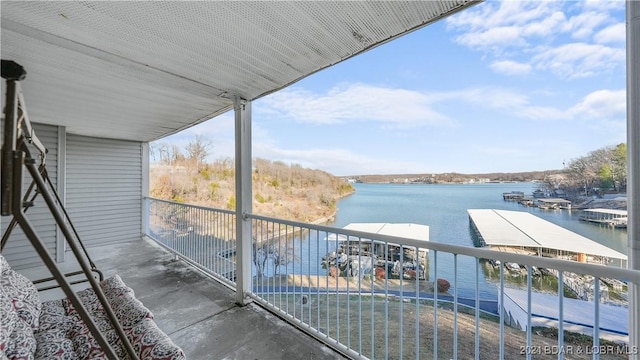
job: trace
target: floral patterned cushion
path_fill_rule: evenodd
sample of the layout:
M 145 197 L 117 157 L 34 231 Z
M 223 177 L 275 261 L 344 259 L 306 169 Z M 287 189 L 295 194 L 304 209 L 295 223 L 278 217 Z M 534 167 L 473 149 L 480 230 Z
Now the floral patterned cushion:
M 4 273 L 5 269 L 9 269 L 10 267 L 10 266 L 4 257 L 0 254 L 0 274 L 3 273 Z
M 93 359 L 106 359 L 105 354 L 74 307 L 68 299 L 55 300 L 42 303 L 36 289 L 28 279 L 12 270 L 4 258 L 0 255 L 0 350 L 0 359 L 66 359 L 70 360 Z M 121 278 L 116 275 L 100 283 L 106 298 L 129 340 L 141 359 L 156 360 L 175 360 L 186 359 L 183 351 L 171 341 L 169 337 L 160 330 L 154 322 L 152 313 L 139 301 L 135 298 L 133 290 L 125 285 Z M 77 293 L 80 300 L 120 359 L 128 358 L 120 340 L 98 298 L 91 288 Z
M 0 287 L 0 324 L 3 326 L 0 326 L 0 355 L 5 354 L 8 348 L 10 338 L 16 327 L 19 320 L 17 313 L 13 309 L 11 299 L 6 296 Z M 0 359 L 4 359 L 4 357 L 0 356 Z
M 133 326 L 146 318 L 153 319 L 153 314 L 136 298 L 133 290 L 124 284 L 121 278 L 117 274 L 101 282 L 100 285 L 107 298 L 109 304 L 123 327 L 129 327 Z
M 2 270 L 0 278 L 0 287 L 5 295 L 11 300 L 13 308 L 21 319 L 27 323 L 33 330 L 37 330 L 39 326 L 39 320 L 41 308 L 41 301 L 37 290 L 31 281 L 24 276 L 11 269 L 8 265 L 2 265 Z
M 14 329 L 9 338 L 5 352 L 5 355 L 10 359 L 34 359 L 35 353 L 37 346 L 36 341 L 33 335 L 33 332 L 28 323 L 22 320 L 18 320 Z
M 33 336 L 33 331 L 38 328 L 41 304 L 39 296 L 35 287 L 27 278 L 11 269 L 5 259 L 0 254 L 0 325 L 0 354 L 2 358 L 15 359 L 34 359 L 36 348 L 36 342 Z
M 52 328 L 52 329 L 41 331 L 35 334 L 35 339 L 38 345 L 35 356 L 36 359 L 57 359 L 74 360 L 78 359 L 75 350 L 73 341 L 68 338 L 68 330 L 64 328 Z
M 172 342 L 169 337 L 158 328 L 154 321 L 149 318 L 145 318 L 134 326 L 125 330 L 131 342 L 133 347 L 138 353 L 140 359 L 168 360 L 181 359 L 186 359 L 183 351 Z
M 129 340 L 141 359 L 184 359 L 185 355 L 182 350 L 173 343 L 167 335 L 162 332 L 152 320 L 153 315 L 140 301 L 135 298 L 133 290 L 125 285 L 120 276 L 116 275 L 100 283 L 106 298 Z M 122 358 L 126 353 L 97 296 L 90 288 L 77 293 L 83 304 L 91 315 L 94 321 L 104 334 L 107 340 L 112 346 L 117 355 Z M 105 355 L 99 351 L 100 347 L 84 323 L 78 321 L 71 332 L 74 341 L 84 346 L 78 354 L 78 359 L 100 358 Z M 64 303 L 69 316 L 80 318 L 77 311 L 67 299 Z

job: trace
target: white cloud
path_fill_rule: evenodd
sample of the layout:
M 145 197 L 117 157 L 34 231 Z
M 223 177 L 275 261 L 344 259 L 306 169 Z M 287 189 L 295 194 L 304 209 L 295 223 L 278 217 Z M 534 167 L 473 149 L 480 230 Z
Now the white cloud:
M 288 164 L 298 164 L 306 168 L 317 169 L 321 169 L 338 176 L 371 174 L 380 173 L 380 169 L 384 169 L 385 173 L 405 173 L 413 171 L 417 169 L 424 169 L 425 163 L 416 163 L 408 161 L 387 160 L 376 157 L 367 156 L 344 149 L 323 149 L 319 148 L 313 149 L 284 149 L 272 144 L 261 143 L 259 144 L 254 144 L 254 152 L 261 157 L 282 161 Z
M 576 3 L 579 4 L 585 9 L 588 10 L 602 11 L 624 10 L 625 8 L 625 0 L 585 0 Z
M 597 44 L 577 43 L 571 43 L 553 48 L 549 48 L 541 51 L 532 59 L 537 69 L 547 70 L 552 72 L 561 78 L 576 78 L 592 76 L 603 71 L 609 70 L 624 62 L 626 57 L 626 53 L 624 48 L 613 48 Z
M 582 40 L 586 40 L 594 33 L 595 29 L 607 23 L 610 18 L 607 13 L 588 11 L 569 18 L 565 24 L 563 24 L 562 29 L 563 32 L 570 33 L 573 38 Z
M 529 64 L 508 60 L 504 60 L 502 61 L 498 61 L 494 62 L 490 65 L 491 69 L 497 73 L 508 75 L 525 75 L 530 73 L 532 68 Z
M 580 120 L 600 120 L 611 119 L 619 121 L 624 120 L 626 111 L 626 90 L 597 90 L 586 95 L 575 104 L 567 108 L 540 105 L 531 102 L 530 98 L 519 91 L 497 88 L 476 88 L 446 93 L 442 93 L 438 95 L 441 101 L 457 99 L 456 101 L 462 100 L 470 104 L 474 107 L 499 110 L 504 114 L 511 117 L 539 121 L 563 120 L 567 121 Z
M 484 3 L 447 19 L 448 30 L 458 33 L 454 40 L 460 44 L 484 52 L 489 58 L 491 68 L 495 71 L 505 73 L 526 68 L 512 68 L 513 63 L 528 63 L 537 71 L 548 71 L 562 79 L 572 79 L 593 76 L 624 64 L 624 21 L 620 19 L 619 11 L 624 8 L 624 2 L 618 1 L 573 2 L 551 1 L 497 1 Z M 568 36 L 579 41 L 572 43 L 567 42 Z
M 284 95 L 283 99 L 271 95 L 268 101 L 262 101 L 272 110 L 291 117 L 298 121 L 313 122 L 318 124 L 331 125 L 344 121 L 373 122 L 388 122 L 394 124 L 407 120 L 397 120 L 411 115 L 418 120 L 408 122 L 413 125 L 430 125 L 440 126 L 440 123 L 420 122 L 421 116 L 408 114 L 414 111 L 418 114 L 422 114 L 422 107 L 428 107 L 428 112 L 434 112 L 429 107 L 448 108 L 451 102 L 465 103 L 478 108 L 498 110 L 515 118 L 522 118 L 534 120 L 569 120 L 581 117 L 614 116 L 624 115 L 626 108 L 626 90 L 599 90 L 591 92 L 569 108 L 561 108 L 533 103 L 529 95 L 521 91 L 498 87 L 486 87 L 470 88 L 452 91 L 425 92 L 403 89 L 391 89 L 362 84 L 356 84 L 345 89 L 360 89 L 363 97 L 369 96 L 374 100 L 364 105 L 361 99 L 349 99 L 344 90 L 335 89 L 328 92 L 325 99 L 309 106 L 314 101 L 312 93 L 300 88 L 281 91 Z M 412 94 L 406 99 L 424 102 L 419 105 L 410 105 L 408 101 L 401 104 L 391 103 L 376 94 L 389 94 Z M 374 104 L 377 100 L 390 108 L 382 110 Z M 437 116 L 441 118 L 452 118 L 453 115 L 438 112 Z M 368 110 L 363 106 L 372 106 L 374 110 Z M 325 116 L 329 116 L 334 121 L 326 121 Z M 355 108 L 359 111 L 344 110 Z M 412 108 L 403 110 L 403 106 Z M 545 98 L 553 98 L 549 94 Z
M 451 125 L 452 121 L 432 108 L 432 100 L 425 94 L 412 90 L 382 87 L 363 84 L 354 84 L 344 87 L 336 87 L 324 94 L 315 93 L 299 88 L 286 89 L 266 97 L 262 101 L 272 115 L 285 117 L 297 122 L 321 124 L 334 124 L 363 121 L 381 123 L 389 127 L 408 128 L 427 125 Z
M 598 90 L 589 94 L 581 101 L 567 111 L 574 117 L 581 118 L 602 119 L 602 120 L 614 118 L 624 118 L 626 113 L 626 90 Z
M 475 48 L 484 49 L 494 49 L 513 46 L 523 46 L 527 43 L 521 35 L 521 29 L 513 26 L 502 26 L 488 29 L 484 31 L 479 31 L 466 33 L 457 37 L 456 41 L 463 45 Z
M 463 91 L 466 99 L 475 104 L 482 107 L 509 111 L 513 111 L 513 109 L 520 109 L 528 105 L 529 102 L 528 97 L 518 92 L 497 88 L 478 88 Z
M 447 25 L 451 28 L 467 29 L 471 31 L 475 31 L 505 26 L 529 24 L 537 19 L 545 19 L 553 16 L 561 5 L 559 2 L 537 1 L 494 1 L 480 4 L 475 7 L 459 13 L 451 17 L 447 18 Z
M 594 41 L 598 43 L 619 43 L 624 44 L 626 40 L 626 25 L 623 23 L 616 23 L 601 30 L 594 35 Z
M 545 37 L 553 35 L 556 30 L 564 24 L 567 20 L 563 12 L 559 11 L 555 11 L 549 15 L 544 17 L 539 21 L 534 21 L 529 23 L 522 26 L 522 34 L 526 36 Z

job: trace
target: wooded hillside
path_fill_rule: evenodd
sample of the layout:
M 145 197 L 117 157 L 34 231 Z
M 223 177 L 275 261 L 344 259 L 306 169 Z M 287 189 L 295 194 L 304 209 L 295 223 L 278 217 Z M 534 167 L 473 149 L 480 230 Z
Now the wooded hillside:
M 337 200 L 353 192 L 353 187 L 344 180 L 320 170 L 305 169 L 298 165 L 289 165 L 282 163 L 257 158 L 254 162 L 253 181 L 253 213 L 278 218 L 306 222 L 324 222 L 335 215 Z M 235 166 L 233 160 L 225 159 L 210 163 L 206 163 L 196 157 L 185 157 L 152 164 L 150 171 L 150 196 L 157 198 L 223 209 L 234 209 L 236 204 L 235 189 Z

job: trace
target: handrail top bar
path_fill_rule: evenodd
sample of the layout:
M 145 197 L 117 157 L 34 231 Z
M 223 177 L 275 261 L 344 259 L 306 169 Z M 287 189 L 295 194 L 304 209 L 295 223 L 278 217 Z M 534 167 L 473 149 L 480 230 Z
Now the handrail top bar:
M 150 197 L 143 197 L 143 199 L 147 199 L 164 203 L 184 206 L 197 209 L 208 210 L 213 210 L 219 212 L 220 212 L 231 215 L 235 215 L 237 213 L 236 212 L 232 210 L 216 208 L 212 207 L 198 205 L 188 204 L 183 203 L 174 201 L 161 199 Z

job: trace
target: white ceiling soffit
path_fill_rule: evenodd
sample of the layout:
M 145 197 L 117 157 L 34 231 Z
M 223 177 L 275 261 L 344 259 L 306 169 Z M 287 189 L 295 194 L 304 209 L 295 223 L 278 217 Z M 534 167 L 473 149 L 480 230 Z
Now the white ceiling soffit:
M 278 90 L 315 72 L 474 4 L 473 0 L 448 1 L 330 2 L 235 1 L 159 2 L 153 1 L 43 2 L 1 1 L 1 54 L 3 59 L 13 60 L 24 66 L 28 73 L 23 85 L 28 112 L 32 121 L 66 126 L 68 132 L 82 135 L 142 141 L 151 141 L 186 128 L 230 110 L 234 94 L 250 101 Z

